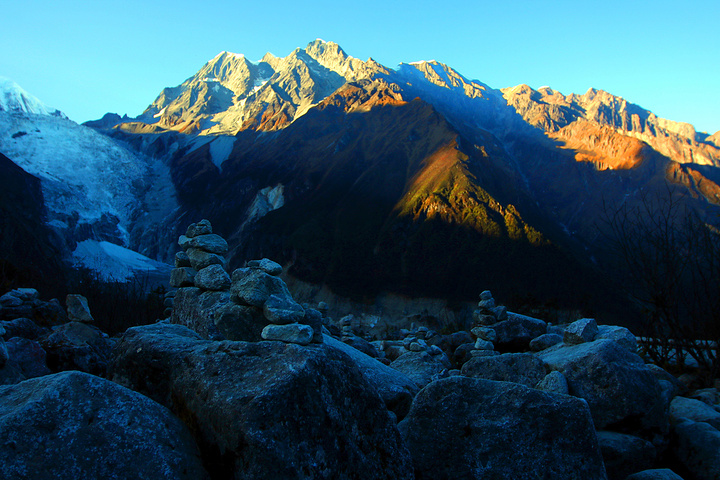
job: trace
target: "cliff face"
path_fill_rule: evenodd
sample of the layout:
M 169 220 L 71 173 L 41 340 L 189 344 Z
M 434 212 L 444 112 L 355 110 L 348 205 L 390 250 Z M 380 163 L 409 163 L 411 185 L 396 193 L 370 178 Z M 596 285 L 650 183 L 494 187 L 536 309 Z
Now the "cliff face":
M 32 284 L 42 288 L 54 281 L 59 284 L 58 278 L 61 278 L 61 259 L 64 253 L 45 224 L 46 215 L 43 197 L 39 179 L 27 173 L 4 155 L 0 154 L 0 234 L 0 266 L 2 270 L 0 290 L 4 291 L 11 287 Z

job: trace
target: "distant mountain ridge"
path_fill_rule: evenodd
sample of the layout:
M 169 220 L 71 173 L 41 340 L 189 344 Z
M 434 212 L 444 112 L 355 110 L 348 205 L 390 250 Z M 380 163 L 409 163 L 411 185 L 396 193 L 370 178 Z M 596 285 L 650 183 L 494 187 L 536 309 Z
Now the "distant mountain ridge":
M 269 256 L 287 265 L 289 274 L 355 296 L 390 290 L 410 295 L 449 296 L 466 299 L 489 287 L 506 295 L 534 292 L 546 298 L 602 296 L 600 274 L 602 242 L 597 226 L 606 204 L 638 203 L 642 192 L 662 194 L 667 181 L 691 209 L 709 219 L 715 218 L 720 204 L 718 135 L 698 134 L 690 125 L 669 121 L 611 94 L 592 89 L 582 95 L 563 95 L 547 86 L 536 90 L 524 85 L 500 89 L 466 78 L 451 67 L 435 61 L 404 63 L 393 69 L 347 55 L 336 43 L 317 40 L 280 58 L 267 53 L 259 62 L 249 62 L 243 55 L 221 52 L 180 85 L 164 89 L 142 114 L 132 119 L 111 114 L 88 124 L 155 162 L 152 180 L 146 174 L 135 211 L 127 223 L 129 246 L 156 259 L 172 260 L 172 240 L 185 224 L 207 217 L 230 244 L 229 267 L 241 266 L 247 259 Z

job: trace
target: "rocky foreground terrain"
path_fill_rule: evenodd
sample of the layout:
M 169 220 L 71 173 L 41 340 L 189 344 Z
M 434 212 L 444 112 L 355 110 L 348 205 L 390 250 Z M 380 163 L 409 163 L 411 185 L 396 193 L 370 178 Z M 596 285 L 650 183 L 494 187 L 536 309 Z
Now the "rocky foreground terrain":
M 113 339 L 94 327 L 92 314 L 84 297 L 69 295 L 64 309 L 57 300 L 43 301 L 34 288 L 15 289 L 0 297 L 0 477 L 19 479 L 131 478 L 136 479 L 412 479 L 720 479 L 720 395 L 716 388 L 693 390 L 688 374 L 678 379 L 656 365 L 647 364 L 639 354 L 635 336 L 626 328 L 599 324 L 587 317 L 561 327 L 511 312 L 497 304 L 488 290 L 482 293 L 471 324 L 463 331 L 438 333 L 420 324 L 379 331 L 359 316 L 328 318 L 326 305 L 298 305 L 280 276 L 283 267 L 268 259 L 252 261 L 230 273 L 225 268 L 226 241 L 202 220 L 181 236 L 170 283 L 175 287 L 166 297 L 168 319 L 130 329 Z

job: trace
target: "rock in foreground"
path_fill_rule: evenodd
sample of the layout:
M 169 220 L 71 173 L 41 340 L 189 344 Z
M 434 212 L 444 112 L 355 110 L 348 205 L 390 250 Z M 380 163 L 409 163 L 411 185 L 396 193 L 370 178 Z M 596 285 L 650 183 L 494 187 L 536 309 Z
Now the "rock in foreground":
M 550 394 L 512 383 L 461 377 L 451 377 L 431 383 L 418 394 L 407 417 L 398 425 L 412 455 L 417 479 L 511 479 L 516 480 L 541 478 L 552 479 L 605 479 L 606 475 L 590 413 L 585 401 L 565 395 Z
M 192 480 L 209 478 L 202 467 L 197 446 L 184 425 L 165 408 L 144 396 L 101 378 L 78 372 L 63 372 L 0 388 L 0 469 L 2 478 L 27 479 L 75 479 L 83 478 L 169 480 L 185 479 Z
M 356 478 L 371 479 L 413 478 L 410 458 L 392 418 L 376 390 L 368 383 L 348 356 L 323 344 L 304 346 L 279 342 L 216 342 L 203 340 L 195 333 L 179 325 L 157 324 L 129 329 L 116 347 L 116 358 L 113 368 L 113 379 L 144 393 L 170 408 L 191 427 L 205 458 L 211 458 L 215 470 L 210 472 L 219 478 L 254 479 Z

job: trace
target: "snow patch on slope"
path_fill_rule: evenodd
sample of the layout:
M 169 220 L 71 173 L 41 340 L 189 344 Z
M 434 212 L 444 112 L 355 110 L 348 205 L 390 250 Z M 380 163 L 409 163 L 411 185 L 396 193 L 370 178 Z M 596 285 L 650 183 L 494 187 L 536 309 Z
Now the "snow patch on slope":
M 231 136 L 218 136 L 210 144 L 210 152 L 213 163 L 220 169 L 223 162 L 228 159 L 233 149 L 235 142 L 235 137 Z
M 77 244 L 76 248 L 72 255 L 75 266 L 87 268 L 97 273 L 102 280 L 109 281 L 127 282 L 142 276 L 160 276 L 169 277 L 171 266 L 151 259 L 138 253 L 120 246 L 104 241 L 87 240 Z

